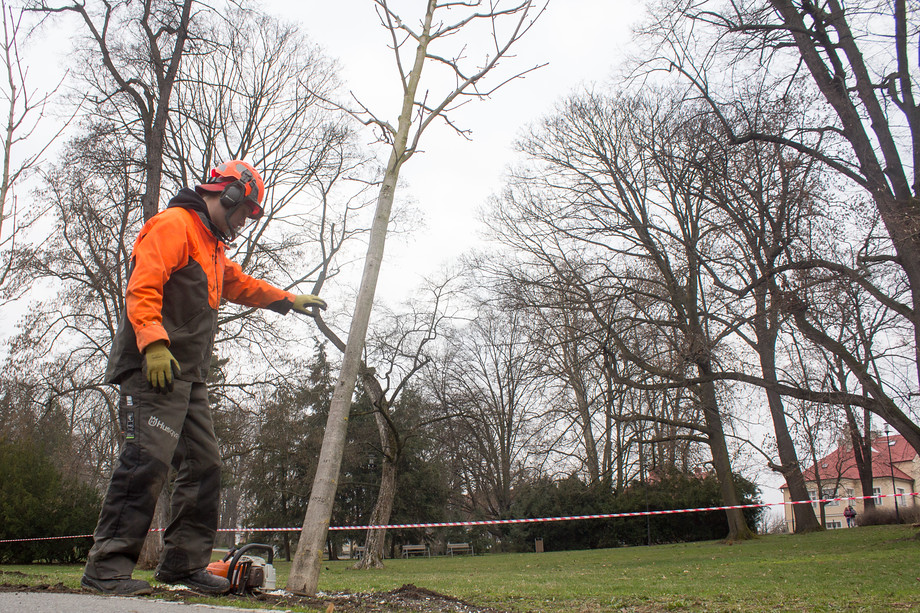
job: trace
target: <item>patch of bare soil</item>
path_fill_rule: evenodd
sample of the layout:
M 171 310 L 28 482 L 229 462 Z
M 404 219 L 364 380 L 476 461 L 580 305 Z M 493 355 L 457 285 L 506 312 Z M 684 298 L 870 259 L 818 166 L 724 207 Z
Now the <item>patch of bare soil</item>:
M 322 593 L 312 597 L 289 594 L 263 593 L 240 595 L 228 595 L 223 598 L 233 601 L 242 608 L 257 602 L 280 608 L 295 606 L 312 607 L 328 613 L 395 613 L 409 611 L 424 613 L 504 613 L 498 609 L 478 606 L 459 599 L 410 584 L 406 584 L 389 592 L 355 593 L 342 592 Z M 2 583 L 0 587 L 1 592 L 21 591 L 57 593 L 89 593 L 85 590 L 74 590 L 59 583 L 55 585 L 31 585 L 11 583 Z M 173 601 L 187 601 L 201 596 L 190 591 L 155 588 L 152 597 Z M 9 581 L 11 573 L 4 573 L 3 579 Z
M 0 586 L 0 592 L 34 592 L 57 593 L 80 593 L 80 590 L 76 590 L 69 588 L 62 583 L 52 584 L 26 584 L 2 583 Z M 22 573 L 8 572 L 2 572 L 5 580 L 11 575 L 19 574 L 23 576 L 28 576 Z

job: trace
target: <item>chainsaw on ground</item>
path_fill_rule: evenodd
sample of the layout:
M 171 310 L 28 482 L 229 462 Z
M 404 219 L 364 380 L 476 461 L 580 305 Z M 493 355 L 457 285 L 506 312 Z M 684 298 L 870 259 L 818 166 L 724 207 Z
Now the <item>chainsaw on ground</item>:
M 256 591 L 268 591 L 276 589 L 276 579 L 275 570 L 272 564 L 274 551 L 271 545 L 251 543 L 230 550 L 222 560 L 213 562 L 208 565 L 207 569 L 211 574 L 227 578 L 231 584 L 231 592 L 239 594 Z M 268 553 L 265 557 L 250 555 L 246 553 L 254 550 L 260 550 Z

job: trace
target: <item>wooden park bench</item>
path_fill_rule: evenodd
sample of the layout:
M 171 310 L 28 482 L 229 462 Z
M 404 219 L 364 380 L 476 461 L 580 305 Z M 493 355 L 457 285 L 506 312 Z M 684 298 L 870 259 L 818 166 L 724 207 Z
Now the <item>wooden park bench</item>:
M 407 559 L 410 555 L 417 554 L 424 554 L 430 557 L 430 551 L 427 545 L 421 544 L 411 544 L 409 545 L 402 545 L 402 557 Z
M 356 545 L 352 547 L 351 552 L 351 559 L 357 559 L 361 558 L 364 553 L 366 549 L 365 546 Z
M 474 551 L 472 547 L 469 543 L 451 543 L 447 542 L 447 554 L 452 556 L 456 553 L 467 553 L 474 556 Z

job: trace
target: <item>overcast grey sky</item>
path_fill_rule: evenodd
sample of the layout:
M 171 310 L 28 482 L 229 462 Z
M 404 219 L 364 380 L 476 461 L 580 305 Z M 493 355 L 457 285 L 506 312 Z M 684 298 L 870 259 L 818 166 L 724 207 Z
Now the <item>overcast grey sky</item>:
M 406 186 L 396 197 L 411 198 L 425 217 L 426 227 L 405 240 L 389 241 L 378 294 L 390 298 L 394 289 L 407 291 L 418 284 L 420 277 L 448 264 L 473 245 L 478 232 L 477 211 L 500 187 L 502 173 L 513 158 L 512 143 L 524 125 L 549 112 L 556 101 L 583 84 L 606 81 L 623 60 L 629 43 L 631 25 L 641 16 L 641 3 L 618 0 L 553 0 L 534 28 L 513 48 L 516 57 L 503 64 L 503 75 L 544 63 L 548 65 L 500 89 L 491 99 L 468 104 L 453 115 L 456 122 L 473 133 L 470 142 L 441 125 L 422 136 L 423 153 L 411 158 L 400 175 Z M 293 4 L 288 0 L 267 0 L 261 5 L 267 12 L 299 22 L 310 37 L 323 47 L 327 55 L 338 60 L 346 87 L 375 112 L 395 123 L 401 94 L 386 30 L 381 26 L 371 0 L 303 1 Z M 417 23 L 425 4 L 417 0 L 396 0 L 390 3 L 407 24 Z M 489 41 L 483 36 L 467 39 L 471 54 L 488 47 Z

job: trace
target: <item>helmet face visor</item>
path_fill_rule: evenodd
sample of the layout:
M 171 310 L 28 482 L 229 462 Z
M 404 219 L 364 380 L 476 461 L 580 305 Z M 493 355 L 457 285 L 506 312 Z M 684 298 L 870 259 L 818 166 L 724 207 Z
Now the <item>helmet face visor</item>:
M 248 229 L 254 224 L 258 217 L 253 215 L 253 209 L 258 207 L 249 201 L 244 201 L 235 207 L 226 210 L 225 220 L 229 235 L 231 241 L 235 239 L 240 233 Z M 261 214 L 261 209 L 258 213 Z
M 263 211 L 261 207 L 257 203 L 250 199 L 248 199 L 243 201 L 242 205 L 247 208 L 247 216 L 249 219 L 256 220 L 262 217 Z

